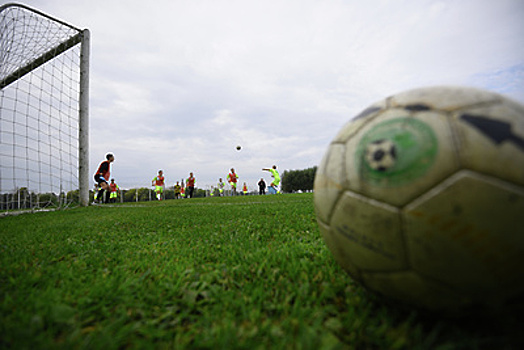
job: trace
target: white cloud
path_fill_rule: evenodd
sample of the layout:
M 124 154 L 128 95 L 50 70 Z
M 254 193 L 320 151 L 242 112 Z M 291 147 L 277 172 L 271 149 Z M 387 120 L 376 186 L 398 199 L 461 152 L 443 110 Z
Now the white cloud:
M 318 164 L 326 146 L 344 123 L 371 103 L 403 90 L 425 85 L 448 84 L 471 85 L 506 93 L 517 100 L 524 101 L 524 81 L 522 77 L 524 62 L 524 3 L 519 0 L 481 0 L 449 1 L 418 0 L 328 1 L 311 0 L 265 1 L 161 0 L 148 5 L 138 0 L 73 2 L 62 0 L 28 0 L 29 5 L 92 32 L 91 79 L 91 164 L 93 170 L 106 152 L 112 150 L 117 156 L 114 173 L 122 187 L 146 186 L 159 168 L 175 179 L 194 171 L 198 181 L 197 186 L 211 185 L 233 165 L 253 186 L 263 174 L 259 169 L 276 163 L 280 170 L 306 168 Z M 245 146 L 241 152 L 234 150 L 237 143 Z

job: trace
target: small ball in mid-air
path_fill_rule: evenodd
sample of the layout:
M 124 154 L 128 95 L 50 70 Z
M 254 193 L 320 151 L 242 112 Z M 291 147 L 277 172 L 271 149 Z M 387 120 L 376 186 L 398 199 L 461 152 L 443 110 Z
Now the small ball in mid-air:
M 237 145 L 236 148 L 237 151 L 240 151 L 242 147 L 239 145 Z

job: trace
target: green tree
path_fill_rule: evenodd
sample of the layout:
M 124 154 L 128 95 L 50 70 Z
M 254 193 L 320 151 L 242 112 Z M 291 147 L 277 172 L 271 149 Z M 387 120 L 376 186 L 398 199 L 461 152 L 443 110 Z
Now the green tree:
M 154 192 L 152 195 L 151 190 L 152 189 L 146 188 L 140 188 L 136 191 L 138 191 L 138 201 L 149 201 L 149 200 L 154 198 L 155 196 Z
M 136 189 L 131 189 L 123 191 L 124 201 L 125 202 L 133 202 L 137 201 L 137 197 L 138 197 L 138 201 L 149 201 L 150 199 L 150 189 L 148 188 L 140 188 Z M 151 194 L 151 200 L 154 196 L 154 194 Z
M 131 189 L 127 190 L 124 190 L 123 192 L 123 196 L 124 202 L 131 202 L 135 201 L 136 189 Z
M 314 190 L 313 189 L 314 180 L 317 168 L 316 166 L 310 168 L 302 170 L 287 170 L 283 172 L 282 179 L 282 191 L 285 192 L 308 191 Z
M 174 187 L 167 187 L 166 185 L 164 192 L 164 199 L 173 199 L 175 198 L 174 193 Z
M 77 204 L 81 201 L 80 200 L 79 190 L 74 190 L 67 192 L 66 199 L 67 197 L 67 201 L 72 203 Z
M 198 188 L 195 188 L 194 193 L 194 197 L 197 198 L 201 198 L 206 197 L 206 190 Z

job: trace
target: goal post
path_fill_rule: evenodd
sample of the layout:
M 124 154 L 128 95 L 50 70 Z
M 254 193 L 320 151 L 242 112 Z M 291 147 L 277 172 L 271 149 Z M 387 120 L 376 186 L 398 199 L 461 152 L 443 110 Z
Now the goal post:
M 21 4 L 10 3 L 0 6 L 0 210 L 4 211 L 50 207 L 61 208 L 78 204 L 86 207 L 89 202 L 89 77 L 90 33 L 87 29 L 82 30 L 37 10 Z
M 90 33 L 88 29 L 84 29 L 82 33 L 80 60 L 80 74 L 79 109 L 79 160 L 78 164 L 79 182 L 79 197 L 80 205 L 85 206 L 89 205 L 89 68 L 90 46 Z

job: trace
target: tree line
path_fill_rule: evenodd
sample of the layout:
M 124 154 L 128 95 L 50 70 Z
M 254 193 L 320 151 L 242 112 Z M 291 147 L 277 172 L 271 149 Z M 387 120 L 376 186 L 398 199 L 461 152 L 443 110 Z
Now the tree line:
M 317 170 L 317 166 L 301 170 L 286 170 L 282 175 L 282 192 L 289 193 L 300 191 L 304 192 L 313 190 L 314 179 Z

